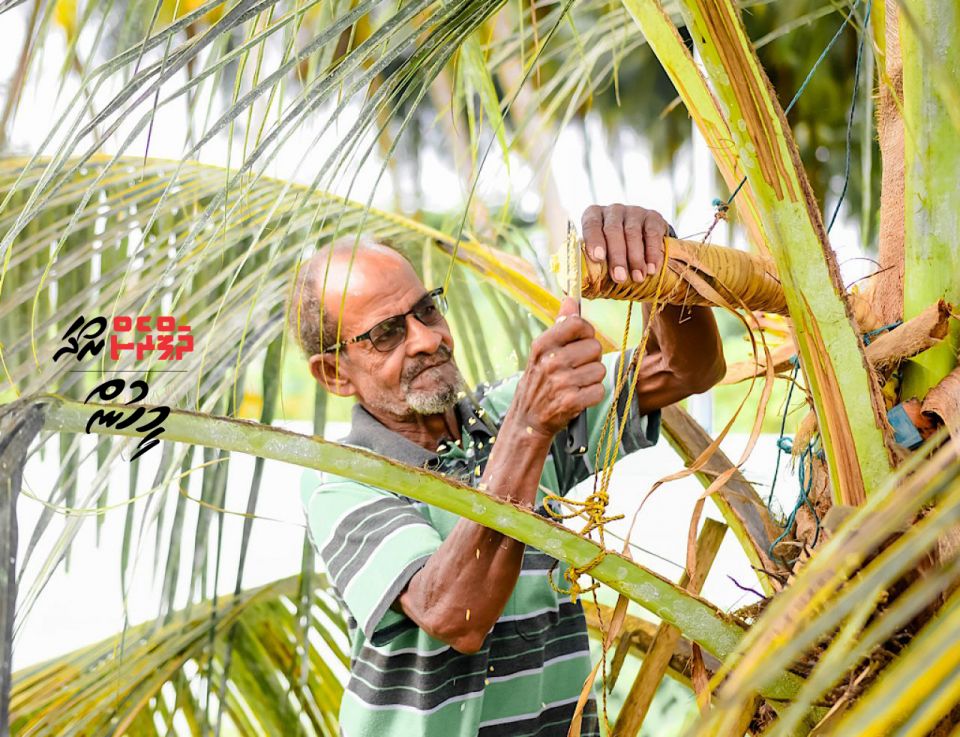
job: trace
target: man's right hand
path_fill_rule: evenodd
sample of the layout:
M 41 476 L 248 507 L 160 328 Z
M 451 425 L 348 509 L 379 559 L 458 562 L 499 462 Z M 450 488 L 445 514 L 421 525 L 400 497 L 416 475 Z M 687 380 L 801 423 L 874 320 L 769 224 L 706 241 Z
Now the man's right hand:
M 578 315 L 575 300 L 568 298 L 562 302 L 556 322 L 533 341 L 527 367 L 522 376 L 511 407 L 511 412 L 518 423 L 527 425 L 527 431 L 550 439 L 587 408 L 597 404 L 603 399 L 605 368 L 601 361 L 602 345 L 596 338 L 593 326 Z

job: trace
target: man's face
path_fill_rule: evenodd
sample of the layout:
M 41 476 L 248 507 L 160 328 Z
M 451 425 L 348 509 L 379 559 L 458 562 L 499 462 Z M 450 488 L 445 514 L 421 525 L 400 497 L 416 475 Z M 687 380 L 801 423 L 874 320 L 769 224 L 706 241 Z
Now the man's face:
M 357 396 L 362 405 L 376 415 L 388 415 L 399 421 L 417 415 L 439 414 L 451 407 L 464 382 L 453 357 L 453 339 L 445 319 L 428 327 L 411 315 L 406 315 L 406 340 L 387 352 L 377 350 L 368 339 L 341 348 L 339 368 L 341 378 L 346 380 L 344 393 Z M 364 333 L 383 320 L 409 310 L 428 293 L 409 263 L 393 252 L 360 250 L 348 275 L 346 258 L 332 263 L 324 301 L 331 314 L 337 314 L 345 280 L 349 280 L 341 327 L 341 338 L 346 339 Z

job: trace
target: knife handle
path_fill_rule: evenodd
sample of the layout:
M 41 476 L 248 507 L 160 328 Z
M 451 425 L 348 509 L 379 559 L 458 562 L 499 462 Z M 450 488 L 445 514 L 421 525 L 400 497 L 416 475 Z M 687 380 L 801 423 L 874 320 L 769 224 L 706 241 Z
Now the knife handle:
M 581 412 L 578 416 L 571 421 L 567 429 L 566 442 L 566 450 L 567 454 L 575 456 L 583 455 L 587 449 L 587 420 L 585 412 Z

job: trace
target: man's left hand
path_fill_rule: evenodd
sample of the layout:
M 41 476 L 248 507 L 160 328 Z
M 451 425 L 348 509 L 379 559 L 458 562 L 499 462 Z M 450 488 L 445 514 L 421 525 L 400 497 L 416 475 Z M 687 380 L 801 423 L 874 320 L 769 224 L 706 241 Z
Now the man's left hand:
M 595 261 L 606 261 L 611 279 L 621 284 L 629 279 L 637 283 L 659 271 L 664 259 L 664 237 L 668 234 L 669 225 L 660 213 L 637 206 L 625 206 L 619 203 L 607 206 L 592 205 L 585 210 L 582 217 L 582 231 L 587 257 Z

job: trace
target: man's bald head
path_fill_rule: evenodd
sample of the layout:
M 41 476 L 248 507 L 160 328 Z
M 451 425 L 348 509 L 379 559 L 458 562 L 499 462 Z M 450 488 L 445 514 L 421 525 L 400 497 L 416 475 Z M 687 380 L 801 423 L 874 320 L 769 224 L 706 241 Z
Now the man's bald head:
M 338 339 L 338 319 L 341 300 L 348 282 L 359 288 L 365 280 L 384 277 L 382 263 L 393 261 L 398 267 L 413 270 L 413 266 L 403 254 L 391 246 L 366 235 L 357 236 L 349 235 L 323 246 L 301 266 L 297 276 L 288 315 L 290 328 L 296 336 L 306 357 L 320 353 L 347 336 L 341 334 Z
M 416 308 L 428 293 L 411 263 L 394 248 L 367 237 L 346 237 L 321 249 L 301 267 L 294 286 L 288 319 L 303 348 L 311 374 L 326 390 L 341 396 L 351 396 L 382 422 L 416 423 L 415 416 L 445 414 L 454 404 L 463 381 L 453 357 L 454 340 L 438 303 L 430 313 L 425 305 Z M 406 315 L 402 327 L 401 342 L 388 350 L 378 349 L 371 340 L 356 341 L 337 352 L 322 353 L 344 339 L 348 340 L 397 315 Z

